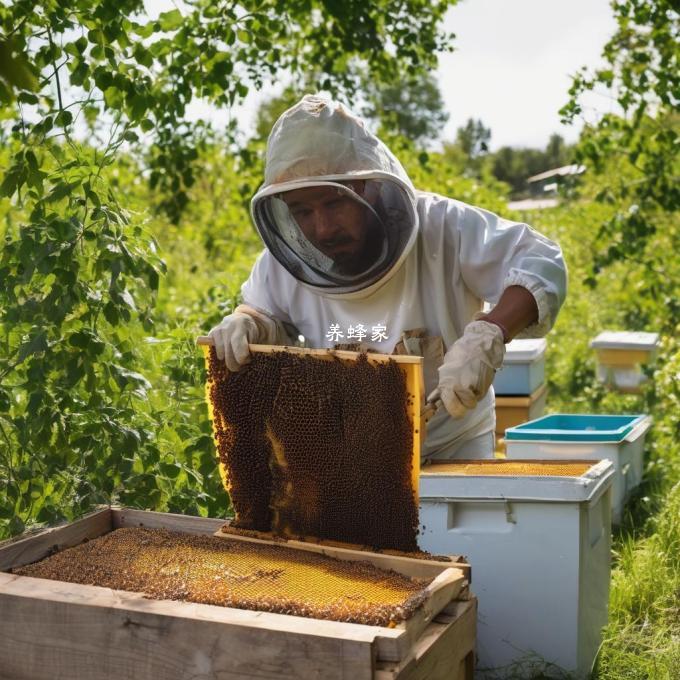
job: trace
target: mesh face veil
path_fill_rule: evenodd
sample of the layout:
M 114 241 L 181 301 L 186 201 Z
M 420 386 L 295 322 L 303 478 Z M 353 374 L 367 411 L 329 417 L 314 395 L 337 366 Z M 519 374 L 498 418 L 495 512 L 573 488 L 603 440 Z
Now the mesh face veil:
M 258 229 L 266 245 L 279 262 L 301 282 L 337 293 L 360 290 L 373 284 L 391 270 L 404 253 L 414 229 L 413 211 L 409 197 L 398 184 L 387 179 L 367 179 L 359 181 L 311 181 L 297 184 L 286 191 L 264 196 L 254 204 L 253 215 Z
M 266 246 L 281 265 L 301 283 L 326 295 L 366 294 L 389 279 L 398 268 L 415 242 L 418 226 L 414 188 L 401 164 L 384 144 L 367 130 L 362 120 L 340 104 L 320 95 L 306 95 L 298 104 L 282 114 L 274 126 L 268 140 L 264 182 L 251 201 L 251 213 L 256 227 Z

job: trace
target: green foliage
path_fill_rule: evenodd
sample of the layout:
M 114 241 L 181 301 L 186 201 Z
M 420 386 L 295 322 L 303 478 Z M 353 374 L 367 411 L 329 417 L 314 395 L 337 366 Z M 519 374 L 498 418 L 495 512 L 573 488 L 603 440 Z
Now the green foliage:
M 21 89 L 29 93 L 34 92 L 38 89 L 38 81 L 17 40 L 10 36 L 0 40 L 0 102 L 13 102 L 15 97 L 15 89 Z
M 198 0 L 149 20 L 141 0 L 18 3 L 0 5 L 0 114 L 4 173 L 0 185 L 3 245 L 0 257 L 2 342 L 0 356 L 0 536 L 21 532 L 24 526 L 73 517 L 98 502 L 114 501 L 160 509 L 218 516 L 229 509 L 220 484 L 203 395 L 204 369 L 192 339 L 230 310 L 260 245 L 250 226 L 246 206 L 260 179 L 258 141 L 234 154 L 235 122 L 219 137 L 205 125 L 187 123 L 187 106 L 197 98 L 227 109 L 285 72 L 293 76 L 315 70 L 320 88 L 352 93 L 358 83 L 353 74 L 358 69 L 387 84 L 404 71 L 421 74 L 435 63 L 435 52 L 451 44 L 439 25 L 449 2 L 283 2 L 229 3 Z M 159 244 L 170 267 L 159 257 Z
M 647 285 L 643 270 L 627 262 L 614 263 L 593 289 L 585 281 L 598 231 L 591 226 L 605 222 L 617 208 L 588 198 L 598 191 L 599 176 L 584 177 L 583 197 L 532 215 L 532 225 L 562 245 L 570 272 L 570 292 L 549 340 L 546 373 L 548 384 L 548 407 L 551 412 L 624 413 L 650 413 L 655 421 L 647 438 L 645 481 L 633 503 L 628 506 L 623 528 L 615 536 L 609 624 L 605 630 L 595 678 L 618 680 L 625 678 L 672 678 L 678 661 L 680 633 L 678 599 L 680 584 L 680 521 L 680 381 L 680 347 L 677 338 L 680 327 L 663 334 L 657 369 L 650 373 L 650 383 L 640 396 L 608 391 L 596 381 L 596 358 L 588 343 L 603 329 L 634 329 L 657 330 L 667 325 L 669 312 L 663 298 L 649 298 L 644 295 Z M 665 266 L 671 271 L 678 272 L 677 253 L 665 251 Z
M 628 510 L 624 527 L 615 537 L 610 613 L 594 677 L 609 680 L 628 678 L 676 678 L 680 662 L 680 383 L 678 379 L 680 368 L 680 273 L 678 213 L 678 156 L 679 28 L 677 3 L 627 0 L 612 2 L 618 28 L 604 50 L 606 66 L 592 74 L 583 71 L 575 78 L 564 114 L 568 120 L 581 113 L 579 97 L 586 90 L 605 88 L 620 105 L 621 113 L 604 115 L 597 125 L 586 127 L 577 150 L 577 160 L 588 167 L 578 201 L 542 214 L 538 226 L 548 233 L 558 233 L 571 267 L 571 293 L 556 328 L 557 338 L 567 338 L 551 349 L 549 360 L 551 410 L 561 410 L 575 404 L 576 409 L 598 412 L 650 413 L 655 421 L 648 439 L 645 484 Z M 611 394 L 594 383 L 594 357 L 588 351 L 587 340 L 604 328 L 660 331 L 662 336 L 658 367 L 641 396 Z
M 667 266 L 667 251 L 678 252 L 680 233 L 674 216 L 680 206 L 678 138 L 679 117 L 677 110 L 680 94 L 680 17 L 676 3 L 669 0 L 624 0 L 611 3 L 619 28 L 603 50 L 606 66 L 591 74 L 584 70 L 575 78 L 570 93 L 571 99 L 562 111 L 566 120 L 573 120 L 581 111 L 580 97 L 585 91 L 604 88 L 612 93 L 621 110 L 621 114 L 610 113 L 602 117 L 597 125 L 586 130 L 578 150 L 578 161 L 586 164 L 591 172 L 600 174 L 602 180 L 595 200 L 617 207 L 599 227 L 588 282 L 593 287 L 611 267 L 624 262 L 628 268 L 643 270 L 641 295 L 650 298 L 662 298 L 668 306 L 663 328 L 674 329 L 680 319 L 678 279 Z
M 652 457 L 648 471 L 645 500 L 654 506 L 642 528 L 643 538 L 637 540 L 629 533 L 622 535 L 617 545 L 618 566 L 613 575 L 609 624 L 605 631 L 605 639 L 599 659 L 597 677 L 604 680 L 623 678 L 662 678 L 671 680 L 680 665 L 680 558 L 680 444 L 678 440 L 680 429 L 680 385 L 677 378 L 680 370 L 680 346 L 674 338 L 663 345 L 662 352 L 671 359 L 654 375 L 656 390 L 656 412 L 662 414 L 655 425 L 651 447 Z
M 0 30 L 11 36 L 0 43 L 6 64 L 2 68 L 6 104 L 12 95 L 12 87 L 23 88 L 18 100 L 36 106 L 39 119 L 31 127 L 69 128 L 80 114 L 94 127 L 108 114 L 120 123 L 116 139 L 133 143 L 144 133 L 153 144 L 149 159 L 152 184 L 166 195 L 161 205 L 176 222 L 187 203 L 187 192 L 194 180 L 192 165 L 206 133 L 201 126 L 186 124 L 186 109 L 193 99 L 203 99 L 226 109 L 242 101 L 251 89 L 260 89 L 286 71 L 294 77 L 313 71 L 318 74 L 316 87 L 352 94 L 359 86 L 354 67 L 360 63 L 373 80 L 388 83 L 396 81 L 404 71 L 419 75 L 436 64 L 436 52 L 450 47 L 451 37 L 441 31 L 440 22 L 451 1 L 426 2 L 417 0 L 396 4 L 382 0 L 371 3 L 311 1 L 288 3 L 277 1 L 232 3 L 198 0 L 185 7 L 161 14 L 155 21 L 146 18 L 142 0 L 125 0 L 116 4 L 80 0 L 72 9 L 54 0 L 36 5 L 26 0 L 0 7 Z M 25 63 L 43 75 L 42 88 L 37 90 Z M 226 128 L 230 135 L 235 134 L 236 120 Z

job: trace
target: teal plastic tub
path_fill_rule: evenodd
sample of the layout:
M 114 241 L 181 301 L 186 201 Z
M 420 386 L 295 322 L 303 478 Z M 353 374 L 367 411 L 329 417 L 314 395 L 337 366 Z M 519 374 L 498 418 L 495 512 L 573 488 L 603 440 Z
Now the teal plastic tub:
M 506 455 L 508 459 L 583 460 L 611 460 L 616 470 L 612 493 L 612 520 L 614 524 L 621 524 L 625 502 L 632 490 L 641 483 L 643 475 L 644 438 L 652 423 L 651 416 L 641 415 L 551 414 L 505 430 Z
M 554 442 L 564 441 L 571 442 L 622 442 L 628 434 L 648 416 L 642 415 L 603 415 L 581 414 L 552 414 L 514 427 L 506 430 L 505 436 L 506 440 L 531 441 L 539 441 L 543 440 Z

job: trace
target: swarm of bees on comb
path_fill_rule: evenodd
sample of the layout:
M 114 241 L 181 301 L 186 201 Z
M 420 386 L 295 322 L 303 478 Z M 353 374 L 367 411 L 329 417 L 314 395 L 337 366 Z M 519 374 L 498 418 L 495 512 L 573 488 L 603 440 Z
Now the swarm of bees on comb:
M 426 588 L 431 580 L 415 579 L 359 561 L 343 561 L 315 553 L 273 545 L 266 545 L 158 529 L 136 528 L 121 528 L 33 564 L 14 569 L 15 574 L 144 593 L 152 599 L 169 599 L 379 626 L 392 626 L 410 617 L 427 596 Z

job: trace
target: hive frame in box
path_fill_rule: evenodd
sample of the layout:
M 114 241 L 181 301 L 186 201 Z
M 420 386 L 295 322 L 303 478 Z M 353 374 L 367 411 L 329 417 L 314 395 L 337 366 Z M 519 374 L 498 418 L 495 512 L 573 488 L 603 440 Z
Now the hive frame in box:
M 387 628 L 176 601 L 146 599 L 142 594 L 4 573 L 120 527 L 140 526 L 211 535 L 223 525 L 223 520 L 105 507 L 72 523 L 0 544 L 0 676 L 18 678 L 82 677 L 91 680 L 142 680 L 202 677 L 275 679 L 310 677 L 392 680 L 452 678 L 451 669 L 457 669 L 456 680 L 471 680 L 475 636 L 476 600 L 469 595 L 463 570 L 451 569 L 447 564 L 366 553 L 372 562 L 408 574 L 410 563 L 418 573 L 440 577 L 458 571 L 457 579 L 442 578 L 434 596 L 419 635 L 406 627 Z
M 384 354 L 377 352 L 362 352 L 345 350 L 302 348 L 291 346 L 248 344 L 250 352 L 268 354 L 276 352 L 286 352 L 328 361 L 338 359 L 348 362 L 356 360 L 364 354 L 370 364 L 384 363 L 391 360 L 395 362 L 405 376 L 407 392 L 413 396 L 407 405 L 407 410 L 412 426 L 413 441 L 412 456 L 412 487 L 417 505 L 418 498 L 421 440 L 421 433 L 425 432 L 427 418 L 423 413 L 425 403 L 423 371 L 423 360 L 422 356 Z M 199 336 L 196 343 L 202 347 L 207 360 L 209 347 L 214 345 L 212 338 L 205 336 Z M 227 472 L 220 460 L 219 467 L 224 486 L 228 489 L 227 482 Z M 213 423 L 212 407 L 208 396 L 207 400 L 210 412 L 210 418 Z

